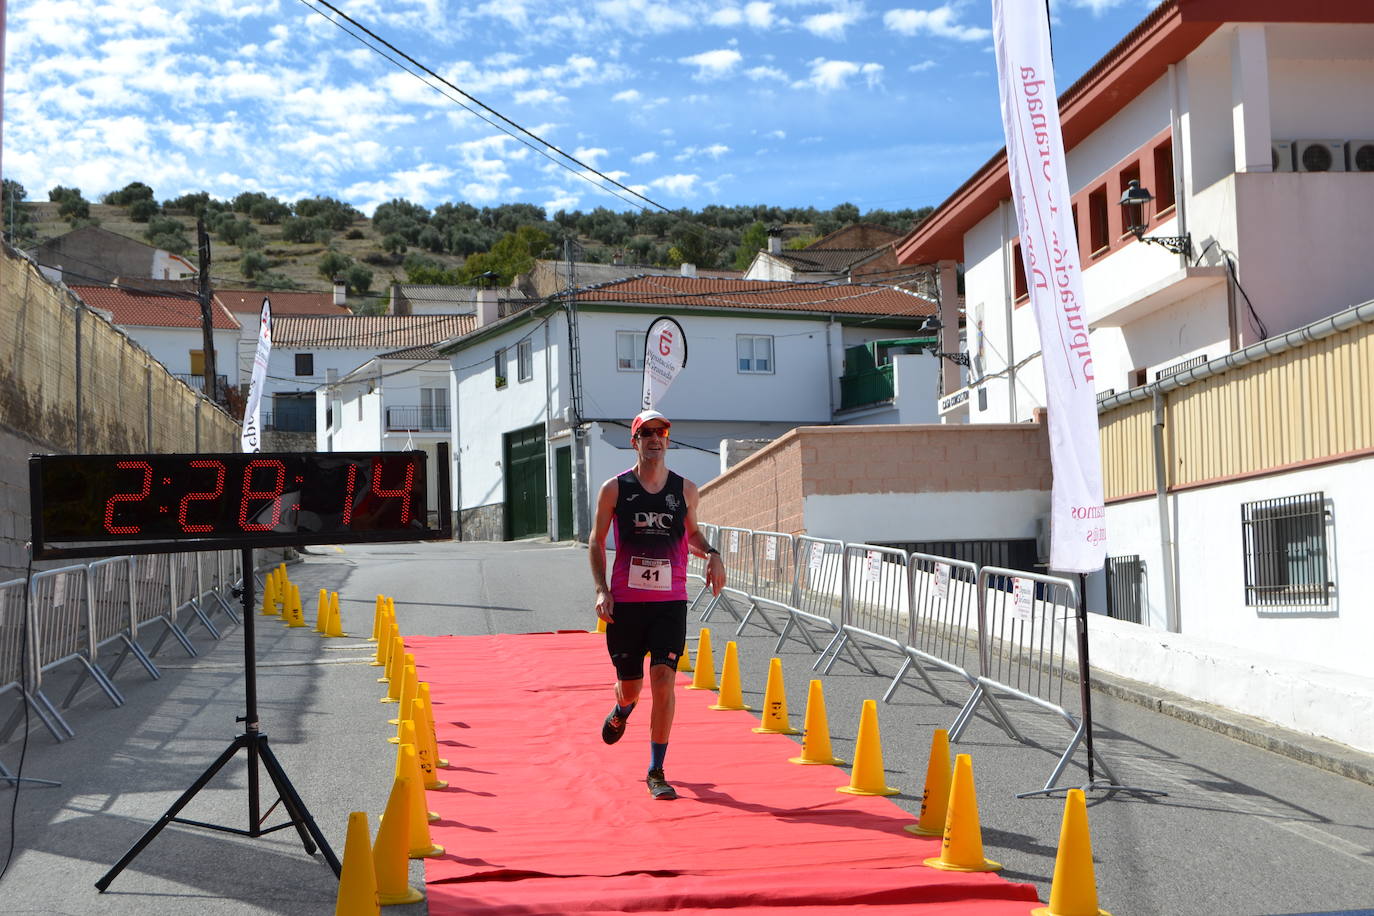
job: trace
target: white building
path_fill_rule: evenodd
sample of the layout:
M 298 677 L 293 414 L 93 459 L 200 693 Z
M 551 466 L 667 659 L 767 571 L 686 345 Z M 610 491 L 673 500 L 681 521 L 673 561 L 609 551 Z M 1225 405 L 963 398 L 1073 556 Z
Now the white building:
M 1367 486 L 1374 465 L 1368 381 L 1374 369 L 1365 331 L 1374 295 L 1374 261 L 1367 252 L 1374 221 L 1374 5 L 1356 0 L 1286 6 L 1231 0 L 1166 0 L 1059 99 L 1100 408 L 1113 615 L 1137 617 L 1142 627 L 1094 617 L 1095 665 L 1362 748 L 1374 750 L 1374 689 L 1363 647 L 1374 641 L 1374 620 L 1352 601 L 1371 556 Z M 990 160 L 897 247 L 903 264 L 940 264 L 943 292 L 953 293 L 956 262 L 965 265 L 968 368 L 945 365 L 943 419 L 955 422 L 1022 422 L 1045 403 L 1038 331 L 1028 307 L 1004 151 Z M 1135 181 L 1155 198 L 1137 221 L 1118 203 Z M 1093 611 L 1109 609 L 1105 576 L 1094 576 L 1087 595 Z M 946 314 L 941 350 L 958 347 L 957 316 Z M 1328 317 L 1340 314 L 1344 329 L 1315 342 Z
M 572 318 L 564 300 L 554 300 L 502 319 L 480 322 L 474 331 L 441 347 L 453 366 L 455 501 L 463 538 L 493 539 L 532 536 L 567 538 L 587 529 L 587 506 L 602 482 L 633 464 L 627 425 L 640 407 L 644 334 L 657 315 L 671 315 L 682 324 L 688 343 L 688 365 L 658 405 L 673 421 L 670 467 L 700 483 L 718 474 L 722 439 L 771 439 L 796 426 L 846 422 L 932 422 L 937 361 L 910 352 L 934 342 L 920 334 L 934 305 L 905 291 L 879 286 L 786 284 L 711 278 L 648 276 L 580 290 Z M 848 353 L 854 373 L 845 385 L 846 349 L 864 347 L 876 363 L 860 378 L 857 353 Z

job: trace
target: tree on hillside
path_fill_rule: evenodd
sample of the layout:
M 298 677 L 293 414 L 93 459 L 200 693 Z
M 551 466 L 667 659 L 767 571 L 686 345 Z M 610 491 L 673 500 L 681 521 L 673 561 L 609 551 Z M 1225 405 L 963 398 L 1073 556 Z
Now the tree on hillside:
M 334 231 L 344 231 L 356 220 L 363 218 L 363 214 L 350 205 L 330 197 L 317 197 L 298 200 L 293 206 L 296 217 L 316 218 L 325 226 Z
M 49 201 L 59 203 L 58 212 L 59 217 L 74 223 L 76 220 L 90 218 L 89 202 L 84 199 L 80 189 L 75 187 L 70 188 L 58 185 L 49 191 Z
M 551 240 L 545 232 L 531 226 L 522 226 L 514 232 L 509 233 L 496 242 L 488 252 L 476 254 L 468 258 L 459 271 L 460 283 L 474 283 L 478 277 L 489 271 L 499 275 L 498 285 L 509 285 L 517 275 L 533 270 L 535 259 L 549 253 L 551 248 Z
M 214 200 L 207 191 L 188 193 L 163 202 L 163 209 L 179 211 L 202 219 L 212 207 L 220 206 L 222 209 L 222 202 Z
M 3 209 L 1 217 L 5 228 L 4 237 L 12 244 L 22 244 L 36 240 L 36 234 L 28 208 L 24 203 L 27 197 L 27 190 L 19 183 L 10 179 L 3 179 L 3 191 L 0 195 L 0 205 Z
M 335 249 L 331 249 L 322 256 L 317 267 L 318 273 L 327 280 L 332 280 L 336 277 L 342 276 L 354 263 L 351 257 Z
M 153 246 L 178 254 L 185 254 L 191 250 L 191 245 L 186 233 L 186 227 L 177 219 L 159 216 L 151 219 L 144 234 L 145 239 Z
M 267 271 L 270 264 L 265 254 L 257 250 L 245 251 L 240 260 L 240 272 L 245 279 L 253 280 Z
M 102 202 L 108 205 L 121 206 L 127 207 L 137 201 L 143 200 L 154 201 L 154 190 L 145 183 L 135 181 L 128 184 L 118 191 L 109 192 L 102 197 Z
M 287 218 L 282 224 L 281 234 L 284 241 L 295 243 L 308 243 L 327 244 L 332 236 L 329 228 L 321 218 L 313 216 L 304 218 L 298 217 Z
M 768 232 L 764 223 L 756 221 L 749 226 L 741 236 L 740 243 L 736 250 L 733 265 L 736 270 L 746 270 L 760 250 L 766 248 L 768 240 Z
M 719 234 L 708 227 L 682 220 L 675 226 L 670 234 L 672 245 L 668 253 L 669 260 L 676 266 L 686 262 L 701 268 L 716 268 L 722 246 Z
M 154 216 L 161 212 L 159 206 L 156 201 L 150 198 L 139 198 L 127 206 L 128 214 L 130 219 L 135 222 L 147 222 Z

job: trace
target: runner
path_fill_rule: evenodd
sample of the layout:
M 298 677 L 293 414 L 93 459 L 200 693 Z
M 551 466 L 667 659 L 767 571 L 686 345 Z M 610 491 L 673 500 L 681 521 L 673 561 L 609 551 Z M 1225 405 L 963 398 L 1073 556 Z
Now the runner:
M 631 424 L 631 439 L 638 458 L 634 467 L 605 482 L 600 489 L 593 528 L 589 540 L 591 569 L 596 589 L 596 613 L 606 624 L 607 648 L 617 673 L 615 705 L 602 724 L 602 740 L 611 745 L 620 739 L 641 692 L 644 654 L 649 653 L 652 706 L 650 722 L 651 756 L 645 783 L 654 799 L 671 800 L 677 797 L 663 769 L 675 708 L 674 688 L 678 659 L 685 645 L 687 600 L 686 577 L 687 552 L 708 558 L 706 581 L 716 595 L 725 584 L 725 568 L 718 552 L 697 529 L 697 486 L 666 468 L 670 422 L 659 411 L 645 410 Z M 605 537 L 614 522 L 616 555 L 609 586 L 606 577 Z

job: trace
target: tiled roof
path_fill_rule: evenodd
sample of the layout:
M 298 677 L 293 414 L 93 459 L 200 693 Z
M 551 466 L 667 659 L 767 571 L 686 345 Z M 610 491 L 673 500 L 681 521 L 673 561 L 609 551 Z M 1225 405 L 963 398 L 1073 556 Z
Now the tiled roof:
M 475 305 L 481 288 L 473 286 L 420 285 L 398 284 L 397 288 L 400 295 L 413 302 L 449 302 L 468 305 Z M 523 299 L 526 295 L 516 286 L 496 288 L 498 299 Z
M 378 358 L 387 359 L 410 360 L 432 360 L 445 358 L 438 350 L 434 344 L 425 344 L 380 354 Z
M 384 352 L 437 343 L 472 331 L 476 325 L 476 318 L 470 315 L 350 316 L 333 317 L 311 316 L 274 318 L 272 332 L 273 346 L 318 349 L 366 349 Z
M 269 299 L 273 316 L 312 315 L 346 316 L 353 314 L 347 306 L 333 304 L 333 292 L 270 291 L 243 289 L 217 289 L 214 296 L 233 312 L 259 316 L 263 298 Z
M 880 253 L 884 249 L 876 248 L 864 249 L 809 249 L 787 250 L 770 255 L 788 264 L 798 271 L 844 272 L 857 263 L 868 259 Z
M 136 326 L 178 328 L 201 328 L 202 322 L 199 303 L 193 299 L 139 292 L 113 287 L 76 285 L 69 288 L 89 306 L 112 313 L 112 323 L 118 326 Z M 224 330 L 238 330 L 240 325 L 233 315 L 216 303 L 212 308 L 212 328 Z
M 668 305 L 681 308 L 729 308 L 781 311 L 902 316 L 925 316 L 937 313 L 935 304 L 906 291 L 888 286 L 859 284 L 822 284 L 664 276 L 643 276 L 585 289 L 578 293 L 578 301 L 587 302 Z

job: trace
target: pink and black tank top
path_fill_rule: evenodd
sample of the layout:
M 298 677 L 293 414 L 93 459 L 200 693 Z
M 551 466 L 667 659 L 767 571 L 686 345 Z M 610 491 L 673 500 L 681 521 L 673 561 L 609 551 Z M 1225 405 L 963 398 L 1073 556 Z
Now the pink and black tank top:
M 687 509 L 681 476 L 670 472 L 663 488 L 658 493 L 648 493 L 631 469 L 617 476 L 618 492 L 613 525 L 616 553 L 610 582 L 612 597 L 617 601 L 644 602 L 684 601 L 688 598 L 686 584 L 688 551 L 685 525 Z

